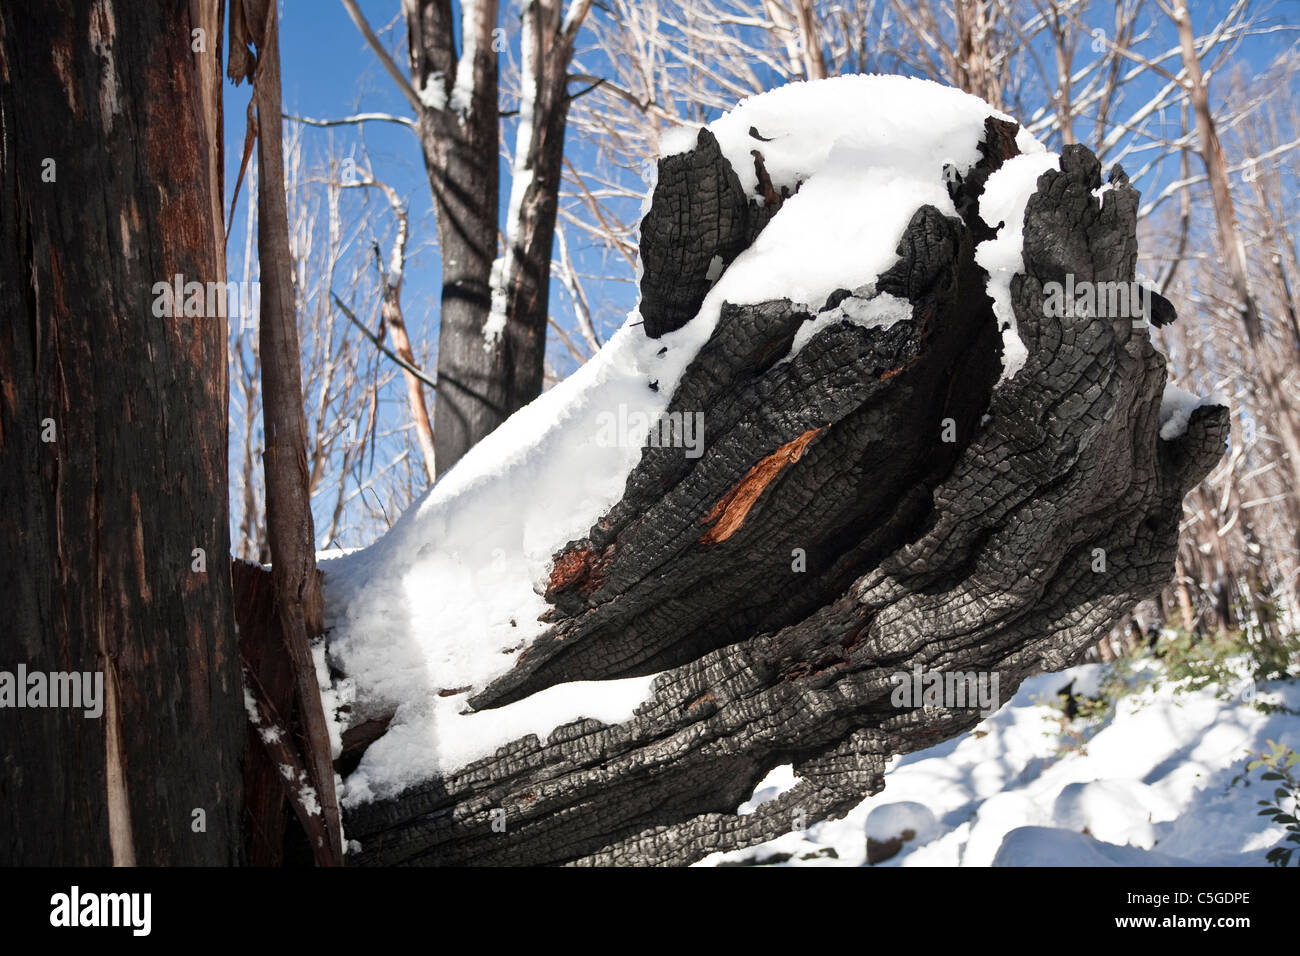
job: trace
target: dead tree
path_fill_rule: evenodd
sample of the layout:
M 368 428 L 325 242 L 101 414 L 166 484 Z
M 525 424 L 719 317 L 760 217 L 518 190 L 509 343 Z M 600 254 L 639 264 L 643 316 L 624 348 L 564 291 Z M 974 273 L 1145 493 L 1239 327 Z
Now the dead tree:
M 569 102 L 568 73 L 577 35 L 591 7 L 591 0 L 530 0 L 522 5 L 520 120 L 505 227 L 505 253 L 498 257 L 500 116 L 498 54 L 503 48 L 497 0 L 485 0 L 460 6 L 460 49 L 456 42 L 456 17 L 450 0 L 401 0 L 407 27 L 409 79 L 404 76 L 370 27 L 355 0 L 341 2 L 412 108 L 436 211 L 442 278 L 434 433 L 437 473 L 445 473 L 475 444 L 542 391 L 552 250 Z
M 185 4 L 108 0 L 98 3 L 5 4 L 0 10 L 0 371 L 0 584 L 6 609 L 0 644 L 0 668 L 77 673 L 102 680 L 99 710 L 50 706 L 0 710 L 0 865 L 221 865 L 243 860 L 240 767 L 244 719 L 231 601 L 226 444 L 226 309 L 210 291 L 226 279 L 222 229 L 221 4 L 215 0 Z
M 911 302 L 912 321 L 872 330 L 846 322 L 826 326 L 786 362 L 794 336 L 813 311 L 784 300 L 728 306 L 672 395 L 668 412 L 710 408 L 706 449 L 697 460 L 672 449 L 645 447 L 618 503 L 553 558 L 545 631 L 506 675 L 469 697 L 468 705 L 482 712 L 563 682 L 658 674 L 651 698 L 625 723 L 575 720 L 549 736 L 519 738 L 485 759 L 344 815 L 348 835 L 362 846 L 348 861 L 363 864 L 679 864 L 768 840 L 798 825 L 842 814 L 882 786 L 886 760 L 969 730 L 981 719 L 977 710 L 893 706 L 894 675 L 914 670 L 997 673 L 1004 700 L 1028 675 L 1073 665 L 1136 601 L 1156 594 L 1172 577 L 1183 497 L 1221 457 L 1228 430 L 1227 408 L 1201 406 L 1180 438 L 1159 438 L 1165 364 L 1142 321 L 1048 315 L 1043 286 L 1071 274 L 1090 281 L 1129 282 L 1135 277 L 1137 193 L 1117 166 L 1099 204 L 1100 164 L 1085 146 L 1067 146 L 1058 171 L 1043 173 L 1025 214 L 1023 270 L 1012 282 L 1012 300 L 1029 360 L 1017 375 L 999 385 L 1001 338 L 973 246 L 990 232 L 977 214 L 986 175 L 1015 153 L 1012 126 L 989 118 L 981 163 L 950 187 L 961 219 L 918 208 L 898 245 L 899 260 L 873 287 L 836 292 L 823 308 L 887 292 Z M 717 255 L 727 263 L 751 243 L 773 211 L 750 201 L 710 133 L 701 131 L 695 150 L 661 160 L 652 206 L 641 227 L 643 332 L 657 338 L 695 319 Z M 801 780 L 794 789 L 742 816 L 735 812 L 766 772 L 791 763 Z M 802 574 L 791 571 L 796 548 L 807 557 Z

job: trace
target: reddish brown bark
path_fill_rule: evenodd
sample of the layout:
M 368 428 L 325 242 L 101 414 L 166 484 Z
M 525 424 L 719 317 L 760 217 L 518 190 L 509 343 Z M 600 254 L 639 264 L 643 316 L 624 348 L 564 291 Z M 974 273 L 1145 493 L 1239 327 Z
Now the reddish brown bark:
M 189 315 L 158 300 L 155 283 L 223 281 L 220 66 L 222 5 L 215 0 L 190 3 L 52 0 L 44 4 L 0 4 L 0 315 L 0 589 L 7 606 L 0 651 L 3 666 L 103 675 L 102 715 L 58 707 L 0 710 L 0 864 L 209 865 L 241 862 L 243 712 L 230 598 L 226 439 L 226 320 L 223 314 Z

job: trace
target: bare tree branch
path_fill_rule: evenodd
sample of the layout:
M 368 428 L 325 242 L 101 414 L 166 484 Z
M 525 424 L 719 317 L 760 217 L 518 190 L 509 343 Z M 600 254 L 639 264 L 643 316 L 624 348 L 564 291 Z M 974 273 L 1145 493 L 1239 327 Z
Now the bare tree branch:
M 356 114 L 351 116 L 334 119 L 319 119 L 304 117 L 286 113 L 282 114 L 283 118 L 306 125 L 320 127 L 328 127 L 357 124 L 373 121 L 389 122 L 399 124 L 414 129 L 416 125 L 415 121 L 410 118 L 392 114 L 371 112 Z
M 342 301 L 336 294 L 330 293 L 336 305 L 351 322 L 360 329 L 379 351 L 403 368 L 406 372 L 414 376 L 432 389 L 436 389 L 437 383 L 417 367 L 406 361 L 389 348 L 373 333 L 355 315 Z
M 411 104 L 417 115 L 421 114 L 427 107 L 413 87 L 407 77 L 401 72 L 369 25 L 355 0 L 341 0 L 342 4 L 386 71 L 397 85 L 399 90 Z

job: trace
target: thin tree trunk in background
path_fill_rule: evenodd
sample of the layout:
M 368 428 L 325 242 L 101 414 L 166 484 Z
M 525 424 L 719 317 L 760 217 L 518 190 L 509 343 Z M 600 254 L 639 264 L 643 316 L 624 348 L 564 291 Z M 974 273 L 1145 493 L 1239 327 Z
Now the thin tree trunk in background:
M 1239 300 L 1245 330 L 1253 346 L 1262 335 L 1261 320 L 1248 284 L 1244 247 L 1238 230 L 1223 151 L 1208 101 L 1208 84 L 1203 74 L 1195 43 L 1195 36 L 1185 4 L 1179 3 L 1174 12 L 1181 46 L 1183 64 L 1188 76 L 1187 86 L 1200 142 L 1200 151 L 1206 170 L 1212 195 L 1221 253 Z
M 506 406 L 511 413 L 541 394 L 548 322 L 551 267 L 569 100 L 566 88 L 574 41 L 592 0 L 575 0 L 566 17 L 562 0 L 528 0 L 522 12 L 520 127 L 517 135 L 513 180 L 506 227 L 506 249 L 495 279 L 493 310 L 505 338 L 509 369 Z
M 1258 307 L 1250 290 L 1244 243 L 1237 220 L 1230 188 L 1225 158 L 1209 103 L 1207 78 L 1203 74 L 1187 4 L 1179 2 L 1173 10 L 1180 41 L 1183 65 L 1188 77 L 1187 85 L 1200 142 L 1200 149 L 1212 194 L 1220 251 L 1238 299 L 1241 319 L 1264 389 L 1265 401 L 1273 412 L 1272 418 L 1287 454 L 1289 468 L 1294 477 L 1292 497 L 1300 496 L 1300 439 L 1289 405 L 1278 361 L 1268 348 Z
M 770 28 L 781 37 L 791 73 L 808 80 L 825 78 L 828 74 L 821 46 L 821 31 L 812 0 L 793 0 L 788 10 L 782 0 L 762 0 L 762 12 L 770 22 Z
M 1076 142 L 1073 127 L 1074 108 L 1072 102 L 1073 77 L 1072 72 L 1072 50 L 1069 43 L 1069 38 L 1073 31 L 1066 25 L 1061 22 L 1061 11 L 1053 9 L 1052 14 L 1052 27 L 1053 49 L 1057 71 L 1057 90 L 1054 96 L 1062 145 L 1068 145 Z
M 436 451 L 432 426 L 428 413 L 423 391 L 424 383 L 410 369 L 418 368 L 405 323 L 401 305 L 401 295 L 405 266 L 405 251 L 409 232 L 408 213 L 394 189 L 375 180 L 374 185 L 384 193 L 392 208 L 398 227 L 386 269 L 377 244 L 375 254 L 381 289 L 381 337 L 385 329 L 391 334 L 396 354 L 411 367 L 402 369 L 407 388 L 408 403 L 422 454 L 425 473 L 431 485 L 436 477 Z
M 426 476 L 431 484 L 436 476 L 436 450 L 431 422 L 429 418 L 423 392 L 423 384 L 417 376 L 404 368 L 403 373 L 407 388 L 408 401 L 422 454 Z M 393 285 L 384 280 L 382 311 L 385 324 L 393 338 L 395 351 L 401 358 L 412 366 L 418 368 L 402 314 L 400 299 L 400 281 Z
M 221 309 L 186 315 L 183 302 L 167 302 L 155 284 L 223 282 L 220 0 L 184 4 L 114 0 L 0 5 L 0 340 L 0 582 L 7 622 L 0 632 L 0 667 L 102 676 L 101 713 L 88 719 L 76 706 L 0 710 L 0 863 L 7 865 L 223 865 L 243 861 L 241 764 L 244 724 L 238 657 L 232 621 L 228 515 L 226 319 Z
M 497 0 L 481 0 L 466 9 L 463 27 L 464 47 L 458 57 L 455 47 L 455 26 L 450 0 L 404 0 L 403 8 L 408 26 L 411 81 L 419 92 L 417 127 L 434 201 L 442 268 L 442 290 L 434 426 L 437 471 L 446 472 L 477 442 L 496 428 L 509 414 L 508 390 L 509 364 L 503 339 L 490 340 L 486 327 L 491 305 L 491 275 L 496 255 L 499 180 L 498 167 L 498 72 L 492 32 L 497 22 Z
M 799 29 L 806 77 L 810 80 L 826 78 L 829 74 L 820 42 L 815 9 L 813 0 L 794 0 L 794 10 Z
M 261 183 L 258 193 L 258 248 L 261 284 L 259 345 L 263 376 L 264 459 L 267 525 L 276 602 L 284 644 L 293 666 L 299 717 L 305 742 L 305 764 L 323 816 L 324 832 L 315 834 L 313 850 L 318 865 L 341 864 L 342 844 L 330 745 L 310 643 L 323 632 L 321 587 L 315 561 L 315 544 L 306 455 L 307 439 L 282 157 L 280 75 L 277 14 L 274 0 L 243 0 L 243 32 L 232 26 L 232 45 L 244 31 L 255 39 L 257 56 L 253 83 L 257 114 L 258 165 Z
M 1002 92 L 1000 79 L 992 61 L 995 53 L 991 41 L 992 26 L 997 14 L 988 0 L 956 0 L 952 9 L 957 37 L 956 50 L 954 56 L 954 75 L 957 87 L 984 99 L 996 108 L 1002 108 Z

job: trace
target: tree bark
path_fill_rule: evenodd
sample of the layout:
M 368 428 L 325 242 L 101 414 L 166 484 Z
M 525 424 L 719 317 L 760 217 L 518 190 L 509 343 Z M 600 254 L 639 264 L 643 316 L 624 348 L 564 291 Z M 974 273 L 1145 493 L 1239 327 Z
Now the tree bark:
M 494 305 L 506 319 L 502 332 L 508 369 L 506 403 L 507 415 L 521 408 L 542 392 L 549 309 L 551 262 L 562 174 L 568 105 L 567 78 L 576 36 L 591 0 L 573 0 L 566 18 L 563 0 L 528 0 L 522 12 L 521 78 L 524 88 L 506 235 L 506 249 L 493 287 L 500 300 Z
M 455 25 L 450 0 L 403 0 L 408 29 L 411 82 L 426 101 L 418 112 L 417 127 L 434 201 L 442 269 L 442 286 L 434 428 L 436 469 L 443 474 L 479 440 L 497 427 L 509 415 L 507 355 L 500 342 L 490 343 L 484 334 L 491 303 L 491 276 L 496 254 L 499 206 L 498 133 L 498 74 L 492 32 L 497 20 L 497 0 L 478 0 L 463 21 L 466 50 L 459 57 L 455 48 Z M 460 102 L 456 95 L 458 79 L 464 97 Z
M 1165 363 L 1140 321 L 1050 315 L 1043 286 L 1070 273 L 1092 282 L 1134 280 L 1138 196 L 1118 166 L 1099 205 L 1100 165 L 1086 146 L 1066 146 L 1059 171 L 1044 172 L 1026 210 L 1023 271 L 1012 282 L 1012 301 L 1029 358 L 1017 376 L 999 385 L 1001 338 L 973 247 L 991 232 L 977 216 L 986 177 L 1014 152 L 1014 126 L 989 118 L 979 166 L 950 187 L 960 219 L 920 207 L 898 245 L 899 261 L 872 286 L 835 292 L 820 310 L 887 292 L 911 302 L 913 320 L 871 330 L 846 321 L 828 326 L 782 363 L 810 310 L 785 300 L 723 308 L 717 326 L 676 387 L 667 413 L 710 410 L 703 457 L 688 460 L 677 448 L 645 447 L 619 503 L 553 557 L 545 631 L 503 676 L 466 702 L 484 712 L 563 682 L 657 674 L 651 698 L 622 724 L 576 720 L 541 740 L 527 736 L 464 768 L 347 813 L 348 832 L 363 848 L 351 861 L 366 864 L 687 864 L 712 852 L 746 847 L 848 810 L 882 786 L 886 761 L 968 730 L 982 718 L 975 708 L 896 706 L 891 698 L 900 674 L 964 672 L 998 676 L 1002 701 L 1029 675 L 1075 664 L 1137 601 L 1158 594 L 1173 572 L 1183 497 L 1220 458 L 1227 435 L 1227 408 L 1200 407 L 1181 438 L 1159 438 Z M 641 228 L 643 330 L 654 339 L 693 320 L 708 289 L 708 265 L 745 249 L 781 204 L 753 204 L 706 129 L 693 151 L 662 159 L 653 202 Z M 744 817 L 735 812 L 766 773 L 792 763 L 801 783 Z
M 0 6 L 0 354 L 0 586 L 9 612 L 0 640 L 3 667 L 103 675 L 102 716 L 88 720 L 78 708 L 0 709 L 5 755 L 0 768 L 0 863 L 7 865 L 210 865 L 242 861 L 240 757 L 244 736 L 239 667 L 231 614 L 226 443 L 227 325 L 224 310 L 166 308 L 156 284 L 225 282 L 221 203 L 221 4 L 215 0 L 187 4 L 110 0 L 92 4 L 54 1 Z

